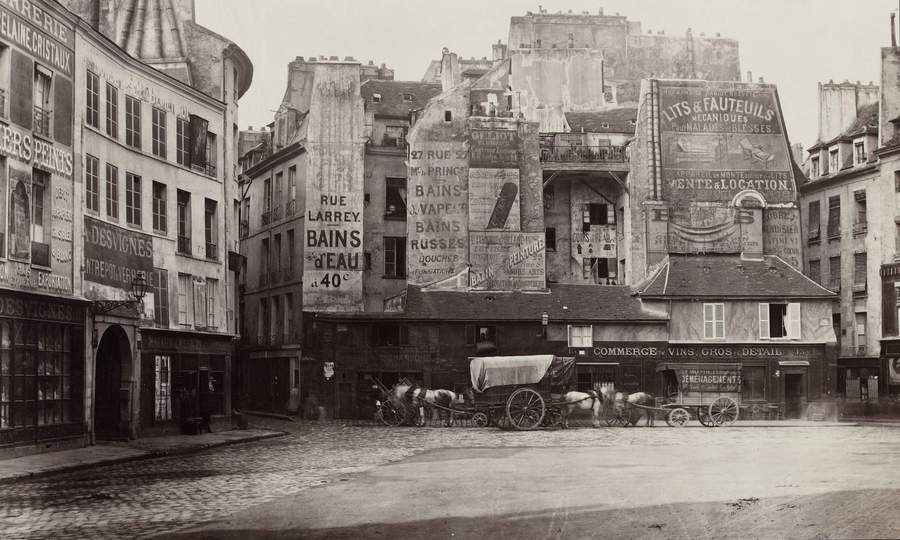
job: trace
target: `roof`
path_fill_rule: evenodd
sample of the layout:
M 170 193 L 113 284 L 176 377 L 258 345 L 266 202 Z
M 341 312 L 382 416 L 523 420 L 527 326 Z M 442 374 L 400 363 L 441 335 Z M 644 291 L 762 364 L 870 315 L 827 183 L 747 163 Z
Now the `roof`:
M 430 99 L 441 92 L 441 84 L 412 81 L 395 81 L 371 79 L 364 82 L 360 88 L 360 92 L 365 101 L 367 110 L 373 110 L 376 116 L 385 116 L 401 118 L 407 118 L 411 110 L 424 108 Z M 378 94 L 382 97 L 380 102 L 374 102 L 372 98 L 374 94 Z M 404 95 L 412 95 L 412 101 L 404 101 Z
M 668 260 L 639 294 L 644 297 L 661 297 L 665 298 L 680 297 L 697 298 L 701 297 L 732 298 L 836 298 L 835 294 L 816 283 L 778 257 L 766 254 L 761 260 L 744 260 L 738 255 L 670 255 Z
M 583 112 L 565 112 L 566 120 L 572 132 L 598 132 L 635 133 L 635 123 L 637 116 L 637 107 L 622 107 L 603 111 Z
M 877 135 L 879 127 L 879 102 L 876 101 L 859 108 L 856 117 L 849 127 L 838 136 L 828 141 L 819 141 L 807 150 L 811 152 L 820 148 L 829 146 L 838 141 L 847 141 L 859 136 L 868 134 Z
M 369 313 L 319 314 L 319 317 L 396 319 L 409 320 L 475 321 L 523 321 L 540 322 L 544 310 L 548 313 L 550 321 L 611 322 L 664 322 L 669 318 L 665 315 L 644 310 L 641 301 L 628 286 L 553 284 L 547 291 L 527 292 L 518 291 L 514 292 L 422 291 L 420 287 L 413 285 L 407 286 L 405 308 L 403 313 Z

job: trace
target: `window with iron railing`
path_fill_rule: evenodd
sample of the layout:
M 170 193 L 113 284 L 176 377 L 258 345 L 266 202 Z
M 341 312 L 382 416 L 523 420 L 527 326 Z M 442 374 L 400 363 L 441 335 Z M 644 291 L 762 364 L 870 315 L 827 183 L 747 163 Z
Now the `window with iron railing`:
M 540 161 L 545 162 L 626 162 L 628 157 L 624 146 L 602 145 L 590 145 L 572 144 L 568 141 L 558 140 L 555 136 L 543 136 L 540 142 Z
M 51 137 L 51 111 L 35 105 L 33 108 L 34 115 L 33 116 L 33 128 L 35 133 L 47 137 Z
M 192 255 L 191 242 L 191 194 L 182 190 L 177 190 L 177 251 L 182 254 Z
M 217 207 L 217 201 L 210 199 L 205 199 L 204 227 L 205 233 L 206 259 L 218 259 L 218 254 L 217 246 L 218 232 Z

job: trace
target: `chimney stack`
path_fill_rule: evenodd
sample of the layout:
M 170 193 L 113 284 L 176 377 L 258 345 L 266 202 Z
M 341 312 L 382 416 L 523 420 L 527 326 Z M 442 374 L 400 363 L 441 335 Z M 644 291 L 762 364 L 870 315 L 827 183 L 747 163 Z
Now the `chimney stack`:
M 442 93 L 458 85 L 461 81 L 461 73 L 458 54 L 450 52 L 448 48 L 444 47 L 443 49 L 441 65 L 441 75 Z
M 897 40 L 895 28 L 895 13 L 891 12 L 890 16 L 891 38 L 891 46 L 896 48 L 897 44 Z

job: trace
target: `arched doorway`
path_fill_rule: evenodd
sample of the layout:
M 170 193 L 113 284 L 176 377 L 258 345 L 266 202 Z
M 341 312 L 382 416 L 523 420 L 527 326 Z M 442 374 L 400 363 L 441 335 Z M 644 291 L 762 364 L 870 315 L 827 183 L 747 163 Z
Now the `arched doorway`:
M 128 437 L 128 387 L 123 384 L 124 376 L 130 375 L 131 365 L 131 352 L 128 337 L 120 326 L 115 325 L 109 327 L 104 333 L 97 348 L 96 355 L 94 394 L 94 429 L 97 439 L 122 439 Z

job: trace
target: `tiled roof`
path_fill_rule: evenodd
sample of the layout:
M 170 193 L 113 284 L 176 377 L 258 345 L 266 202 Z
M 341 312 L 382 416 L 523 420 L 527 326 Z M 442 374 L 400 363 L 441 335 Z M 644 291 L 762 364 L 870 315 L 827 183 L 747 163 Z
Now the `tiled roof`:
M 365 101 L 366 110 L 373 110 L 377 116 L 387 116 L 401 118 L 406 118 L 411 110 L 423 108 L 430 99 L 441 92 L 441 84 L 412 81 L 393 81 L 369 79 L 361 85 L 360 92 Z M 380 94 L 381 102 L 373 102 L 373 94 Z M 404 100 L 404 95 L 412 95 L 412 101 Z
M 601 132 L 624 133 L 634 133 L 635 129 L 634 123 L 637 116 L 637 109 L 632 107 L 622 107 L 603 111 L 587 112 L 565 112 L 566 120 L 572 132 Z
M 879 102 L 876 101 L 862 107 L 857 111 L 857 115 L 851 125 L 838 136 L 828 141 L 819 141 L 807 150 L 812 152 L 820 148 L 828 146 L 837 141 L 850 139 L 861 135 L 868 134 L 878 135 L 879 125 Z
M 737 255 L 670 255 L 668 261 L 639 293 L 642 297 L 710 297 L 725 298 L 734 297 L 783 298 L 793 297 L 804 298 L 824 298 L 835 297 L 834 293 L 817 284 L 779 258 L 767 255 L 761 260 L 746 260 Z
M 404 313 L 319 314 L 319 317 L 340 318 L 366 318 L 412 320 L 473 321 L 540 321 L 543 311 L 547 312 L 551 321 L 640 322 L 663 322 L 668 319 L 665 315 L 644 310 L 641 301 L 630 287 L 621 286 L 553 284 L 548 291 L 536 292 L 490 292 L 424 291 L 413 285 L 408 285 Z

